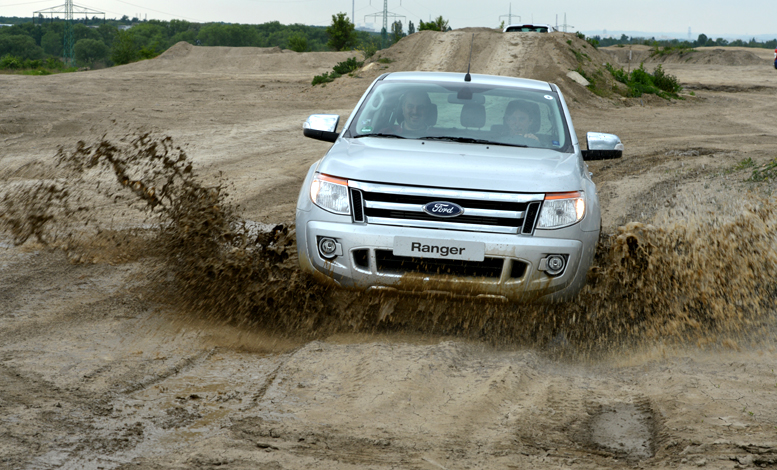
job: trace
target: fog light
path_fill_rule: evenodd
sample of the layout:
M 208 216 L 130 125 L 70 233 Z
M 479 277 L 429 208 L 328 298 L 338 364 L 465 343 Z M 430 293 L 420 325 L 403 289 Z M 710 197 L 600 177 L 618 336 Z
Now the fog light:
M 565 258 L 561 255 L 552 255 L 547 258 L 546 269 L 546 273 L 550 275 L 556 275 L 560 274 L 564 270 L 566 262 Z
M 322 237 L 319 241 L 318 245 L 321 256 L 327 259 L 335 258 L 337 249 L 337 244 L 335 240 L 331 238 L 326 237 Z

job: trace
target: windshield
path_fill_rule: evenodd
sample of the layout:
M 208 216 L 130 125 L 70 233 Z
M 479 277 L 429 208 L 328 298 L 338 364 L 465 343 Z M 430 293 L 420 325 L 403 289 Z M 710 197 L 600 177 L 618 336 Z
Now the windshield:
M 557 94 L 553 92 L 501 86 L 486 86 L 464 82 L 460 84 L 401 81 L 385 81 L 377 84 L 358 111 L 349 128 L 350 136 L 356 138 L 371 136 L 385 138 L 397 138 L 431 140 L 446 140 L 522 147 L 545 148 L 571 153 L 571 143 Z
M 521 25 L 523 26 L 511 26 L 507 28 L 505 32 L 533 32 L 548 33 L 548 27 L 544 26 Z

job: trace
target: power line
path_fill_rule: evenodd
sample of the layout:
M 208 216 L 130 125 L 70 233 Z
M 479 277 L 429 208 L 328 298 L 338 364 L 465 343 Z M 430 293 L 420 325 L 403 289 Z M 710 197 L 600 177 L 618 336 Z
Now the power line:
M 191 18 L 183 16 L 157 10 L 152 9 L 147 7 L 138 5 L 120 0 L 112 0 L 117 2 L 122 3 L 139 8 L 167 15 L 176 18 L 182 18 L 186 19 L 200 23 L 205 23 L 198 19 Z
M 395 19 L 398 18 L 406 18 L 406 16 L 397 14 L 392 12 L 388 12 L 388 0 L 384 0 L 384 7 L 382 13 L 382 22 L 383 24 L 381 32 L 381 38 L 382 48 L 387 48 L 388 30 L 388 18 L 391 17 Z M 368 17 L 372 17 L 376 19 L 382 12 L 376 12 L 376 13 L 365 15 L 365 22 Z
M 511 2 L 509 5 L 509 13 L 506 15 L 500 15 L 499 17 L 500 21 L 503 17 L 508 17 L 508 25 L 513 24 L 512 20 L 513 16 L 511 10 Z M 514 15 L 517 16 L 519 22 L 521 21 L 521 17 L 518 15 Z

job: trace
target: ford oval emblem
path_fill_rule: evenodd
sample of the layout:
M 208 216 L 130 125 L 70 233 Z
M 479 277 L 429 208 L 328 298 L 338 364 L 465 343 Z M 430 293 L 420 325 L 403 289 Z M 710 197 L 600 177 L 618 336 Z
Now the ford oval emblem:
M 433 216 L 440 217 L 455 217 L 463 214 L 464 210 L 461 206 L 453 203 L 437 201 L 435 202 L 431 202 L 423 206 L 424 212 Z

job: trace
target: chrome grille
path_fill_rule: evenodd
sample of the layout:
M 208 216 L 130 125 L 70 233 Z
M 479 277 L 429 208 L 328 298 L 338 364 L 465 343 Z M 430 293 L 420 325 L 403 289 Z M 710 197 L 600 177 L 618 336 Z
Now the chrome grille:
M 530 235 L 533 230 L 534 217 L 545 194 L 524 194 L 412 187 L 348 181 L 354 192 L 360 192 L 362 207 L 356 208 L 368 224 L 389 225 L 482 232 L 522 234 Z M 441 201 L 457 204 L 465 210 L 462 215 L 450 218 L 438 218 L 423 211 L 424 204 Z M 529 223 L 524 224 L 528 212 Z

